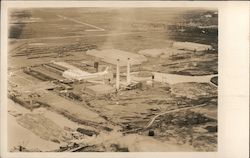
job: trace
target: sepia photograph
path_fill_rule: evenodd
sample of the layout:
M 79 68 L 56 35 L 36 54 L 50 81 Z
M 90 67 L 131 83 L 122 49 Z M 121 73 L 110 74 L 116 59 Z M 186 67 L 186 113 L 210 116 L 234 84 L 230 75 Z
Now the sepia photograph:
M 218 10 L 214 8 L 187 8 L 171 7 L 155 8 L 151 7 L 143 8 L 115 8 L 82 7 L 77 8 L 8 8 L 8 69 L 7 134 L 8 152 L 216 152 L 218 142 L 217 137 L 218 125 L 217 121 L 218 103 Z

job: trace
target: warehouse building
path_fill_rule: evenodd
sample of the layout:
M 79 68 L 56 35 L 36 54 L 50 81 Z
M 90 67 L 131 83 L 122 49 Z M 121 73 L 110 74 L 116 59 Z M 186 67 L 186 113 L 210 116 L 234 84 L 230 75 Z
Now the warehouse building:
M 118 64 L 117 63 L 117 59 L 119 59 L 120 63 L 119 62 L 120 66 L 127 66 L 127 59 L 130 58 L 130 64 L 133 65 L 139 65 L 143 63 L 141 62 L 146 62 L 147 60 L 147 59 L 144 55 L 133 53 L 128 52 L 120 50 L 114 49 L 107 49 L 105 50 L 90 50 L 86 52 L 86 54 L 97 58 L 104 62 L 114 65 Z
M 197 51 L 203 51 L 212 50 L 212 46 L 210 45 L 201 44 L 197 43 L 189 42 L 174 42 L 173 45 L 174 48 L 182 50 Z

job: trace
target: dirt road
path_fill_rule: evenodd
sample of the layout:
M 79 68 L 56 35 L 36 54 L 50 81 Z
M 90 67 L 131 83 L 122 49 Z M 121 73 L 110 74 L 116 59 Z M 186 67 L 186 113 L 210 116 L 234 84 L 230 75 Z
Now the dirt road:
M 101 28 L 91 24 L 80 21 L 72 18 L 66 17 L 61 15 L 57 15 L 58 17 L 68 20 L 72 21 L 76 23 L 88 26 L 93 28 L 95 29 L 84 30 L 87 31 L 105 31 L 105 29 Z
M 147 124 L 145 128 L 149 128 L 154 122 L 156 119 L 157 118 L 160 116 L 171 113 L 176 112 L 178 112 L 184 110 L 192 109 L 204 106 L 204 104 L 196 106 L 182 108 L 171 110 L 158 114 L 152 118 L 150 122 Z

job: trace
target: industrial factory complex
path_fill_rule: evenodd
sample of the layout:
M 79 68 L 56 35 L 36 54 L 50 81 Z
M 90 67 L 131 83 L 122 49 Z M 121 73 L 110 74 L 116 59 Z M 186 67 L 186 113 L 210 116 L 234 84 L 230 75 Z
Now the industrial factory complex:
M 93 152 L 164 151 L 215 151 L 217 147 L 217 88 L 218 84 L 217 59 L 217 42 L 216 27 L 211 28 L 191 26 L 187 23 L 175 25 L 169 22 L 168 26 L 169 32 L 176 32 L 176 37 L 183 36 L 182 40 L 177 39 L 166 39 L 160 31 L 166 32 L 166 27 L 156 22 L 149 23 L 137 21 L 129 22 L 124 19 L 123 29 L 111 30 L 117 27 L 110 24 L 109 19 L 114 10 L 85 11 L 78 9 L 81 13 L 78 18 L 69 11 L 53 10 L 47 12 L 35 10 L 13 11 L 9 36 L 8 77 L 8 150 L 14 152 L 28 152 L 37 151 L 60 152 Z M 192 22 L 199 23 L 206 20 L 206 25 L 213 25 L 208 23 L 210 19 L 217 18 L 217 12 L 208 10 L 191 13 L 200 17 L 201 22 Z M 80 17 L 80 15 L 103 16 L 107 18 L 105 22 L 90 20 L 88 24 L 85 17 Z M 194 41 L 183 39 L 195 29 L 199 30 L 201 35 L 196 35 Z M 47 32 L 41 33 L 35 29 L 41 27 L 44 23 L 48 23 Z M 165 10 L 157 10 L 154 14 L 159 13 L 164 20 Z M 17 21 L 25 23 L 26 26 L 18 25 Z M 145 21 L 157 21 L 145 17 Z M 73 23 L 70 28 L 65 21 Z M 148 28 L 147 31 L 142 30 L 142 25 Z M 126 20 L 126 10 L 122 14 Z M 55 25 L 58 29 L 52 30 Z M 60 28 L 66 30 L 59 32 Z M 118 19 L 117 23 L 123 21 Z

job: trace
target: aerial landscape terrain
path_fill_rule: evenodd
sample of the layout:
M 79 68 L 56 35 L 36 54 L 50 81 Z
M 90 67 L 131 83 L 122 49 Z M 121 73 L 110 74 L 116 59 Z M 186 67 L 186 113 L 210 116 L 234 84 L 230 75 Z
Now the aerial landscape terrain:
M 218 86 L 218 11 L 213 9 L 195 8 L 30 8 L 20 9 L 14 8 L 9 10 L 8 37 L 8 116 L 8 150 L 12 152 L 142 152 L 217 151 L 217 138 L 218 128 L 217 124 Z

